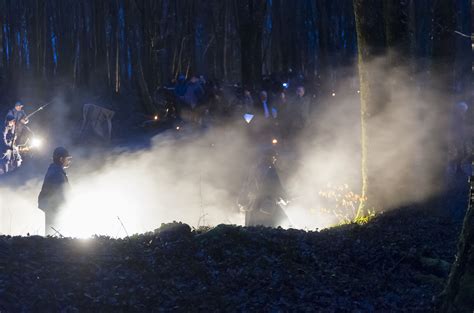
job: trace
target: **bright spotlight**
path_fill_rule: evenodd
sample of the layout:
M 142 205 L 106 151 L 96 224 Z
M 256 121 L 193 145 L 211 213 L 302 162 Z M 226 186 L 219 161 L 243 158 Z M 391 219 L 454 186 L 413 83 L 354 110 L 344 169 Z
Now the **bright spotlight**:
M 332 97 L 335 97 L 336 95 L 336 93 L 334 91 L 332 94 Z
M 155 121 L 157 121 L 159 117 L 157 116 L 159 115 L 155 115 L 154 118 Z
M 278 144 L 278 141 L 275 137 L 272 141 L 273 146 L 274 145 Z
M 42 139 L 38 138 L 33 138 L 31 142 L 31 147 L 34 148 L 39 148 L 41 147 L 43 143 Z

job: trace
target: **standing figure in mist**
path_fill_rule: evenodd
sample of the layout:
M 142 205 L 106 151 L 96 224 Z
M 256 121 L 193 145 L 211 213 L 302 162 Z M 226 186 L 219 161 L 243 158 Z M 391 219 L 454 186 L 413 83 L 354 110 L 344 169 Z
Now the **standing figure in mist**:
M 0 173 L 6 173 L 16 168 L 21 166 L 22 160 L 19 150 L 16 144 L 17 135 L 16 134 L 16 126 L 15 117 L 12 115 L 7 115 L 1 144 L 2 147 L 1 152 L 2 152 Z
M 38 198 L 38 208 L 44 211 L 45 215 L 45 231 L 46 235 L 51 235 L 56 232 L 51 228 L 54 227 L 59 210 L 66 200 L 66 194 L 70 187 L 69 184 L 68 178 L 65 171 L 71 164 L 71 157 L 68 151 L 63 147 L 57 147 L 53 153 L 53 162 L 49 167 L 45 176 L 41 191 Z
M 288 197 L 281 183 L 275 164 L 277 159 L 275 150 L 270 150 L 265 151 L 256 169 L 253 169 L 247 181 L 243 187 L 239 196 L 238 203 L 241 210 L 245 212 L 245 226 L 259 226 L 276 227 L 289 224 L 288 218 L 279 203 L 287 201 Z

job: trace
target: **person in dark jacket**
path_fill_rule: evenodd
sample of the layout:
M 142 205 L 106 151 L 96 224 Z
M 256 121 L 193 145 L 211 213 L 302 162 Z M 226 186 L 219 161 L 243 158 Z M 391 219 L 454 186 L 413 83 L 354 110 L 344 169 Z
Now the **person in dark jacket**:
M 301 129 L 305 127 L 309 124 L 310 108 L 309 98 L 305 94 L 305 88 L 302 86 L 297 86 L 295 97 L 292 104 L 291 103 L 293 113 L 292 116 L 295 124 L 294 127 Z
M 49 167 L 45 176 L 41 191 L 38 197 L 38 208 L 45 212 L 45 226 L 46 234 L 54 234 L 54 230 L 52 228 L 55 224 L 57 216 L 61 207 L 66 202 L 66 194 L 70 187 L 69 184 L 68 178 L 65 171 L 71 164 L 71 157 L 68 151 L 63 147 L 57 147 L 53 153 L 53 162 Z
M 259 98 L 257 104 L 256 102 L 256 107 L 257 111 L 263 118 L 268 119 L 276 119 L 277 117 L 277 108 L 273 106 L 269 103 L 268 96 L 267 92 L 264 90 L 262 90 L 259 95 Z
M 31 130 L 26 126 L 29 122 L 29 120 L 24 110 L 23 109 L 23 103 L 19 101 L 17 101 L 12 109 L 8 112 L 7 116 L 14 116 L 16 128 L 15 131 L 17 138 L 17 142 L 22 143 L 24 143 L 28 134 L 31 134 Z
M 17 101 L 14 106 L 7 114 L 7 116 L 11 115 L 15 117 L 15 120 L 17 124 L 21 124 L 20 123 L 24 125 L 28 124 L 29 121 L 25 112 L 23 109 L 23 105 L 22 102 L 18 101 Z
M 279 203 L 286 203 L 288 199 L 287 194 L 282 185 L 275 166 L 276 158 L 276 152 L 272 149 L 265 151 L 256 169 L 252 170 L 249 178 L 239 196 L 238 203 L 241 208 L 245 213 L 245 226 L 258 226 L 277 227 L 282 225 L 289 224 L 289 219 Z

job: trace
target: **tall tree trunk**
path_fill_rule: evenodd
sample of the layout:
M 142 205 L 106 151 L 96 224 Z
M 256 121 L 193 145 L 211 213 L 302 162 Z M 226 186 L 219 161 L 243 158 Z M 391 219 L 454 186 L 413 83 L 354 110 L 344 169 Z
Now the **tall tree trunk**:
M 118 39 L 117 38 L 116 44 L 116 48 L 115 57 L 116 55 L 115 64 L 115 92 L 118 93 L 120 92 L 121 81 L 120 72 L 120 44 Z
M 328 60 L 329 36 L 328 13 L 326 0 L 320 0 L 322 1 L 317 1 L 318 23 L 319 41 L 320 59 L 319 66 L 320 64 L 319 74 L 325 76 L 328 66 Z
M 194 61 L 195 65 L 194 70 L 197 74 L 203 74 L 206 72 L 205 59 L 206 41 L 206 37 L 205 21 L 206 5 L 207 1 L 193 1 L 194 9 L 194 16 L 191 16 L 193 27 L 194 25 L 194 31 L 193 35 L 194 41 Z
M 256 86 L 261 81 L 262 61 L 262 34 L 265 6 L 266 0 L 248 0 L 246 1 L 237 1 L 240 39 L 241 43 L 241 65 L 242 83 L 245 85 Z
M 454 70 L 455 68 L 455 80 L 456 92 L 462 95 L 463 99 L 461 100 L 465 100 L 470 96 L 472 68 L 472 43 L 470 38 L 459 35 L 455 37 L 456 44 L 455 55 L 456 60 Z M 465 34 L 471 34 L 471 0 L 456 0 L 456 20 L 457 22 L 456 29 Z
M 409 33 L 408 28 L 409 24 L 408 19 L 408 0 L 397 1 L 387 0 L 384 3 L 384 7 L 385 29 L 387 46 L 390 60 L 389 59 L 390 65 L 394 66 L 406 63 L 406 59 L 409 55 Z
M 139 31 L 144 29 L 139 23 L 140 17 L 137 4 L 135 0 L 132 0 L 130 9 L 131 11 L 128 16 L 129 34 L 128 43 L 133 47 L 132 58 L 132 63 L 139 87 L 143 105 L 146 112 L 150 114 L 156 114 L 157 110 L 153 103 L 153 100 L 150 94 L 142 63 L 142 55 L 144 55 L 143 46 L 142 46 L 144 34 Z
M 4 52 L 3 31 L 4 27 L 3 26 L 4 22 L 4 18 L 2 17 L 0 17 L 0 80 L 1 80 L 3 76 L 4 58 Z
M 361 97 L 361 128 L 362 162 L 362 195 L 366 200 L 362 202 L 357 216 L 363 216 L 367 214 L 369 210 L 379 209 L 383 204 L 380 199 L 382 195 L 382 182 L 378 181 L 377 176 L 380 169 L 375 166 L 380 151 L 377 151 L 374 141 L 378 130 L 375 126 L 374 121 L 385 105 L 384 87 L 380 81 L 380 79 L 372 70 L 372 62 L 376 56 L 379 56 L 385 52 L 385 36 L 383 31 L 384 27 L 383 12 L 382 3 L 378 0 L 354 0 L 354 7 L 358 45 L 358 61 Z
M 441 138 L 445 138 L 447 121 L 446 116 L 449 116 L 450 108 L 453 104 L 454 100 L 453 92 L 455 89 L 455 75 L 454 70 L 455 57 L 458 50 L 456 44 L 456 39 L 454 36 L 454 30 L 456 30 L 456 23 L 455 12 L 456 1 L 436 1 L 434 9 L 434 47 L 433 56 L 434 60 L 435 86 L 444 92 L 447 96 L 442 98 L 442 102 L 437 104 L 439 108 L 438 113 L 439 114 L 440 126 L 434 133 Z M 469 205 L 465 217 L 463 227 L 458 244 L 458 252 L 454 263 L 445 289 L 441 296 L 441 303 L 440 312 L 451 313 L 470 313 L 474 312 L 474 176 L 470 176 L 470 182 Z M 445 163 L 445 155 L 441 155 L 438 161 L 441 165 Z M 464 10 L 471 5 L 457 1 L 459 3 L 464 6 Z M 464 26 L 459 29 L 465 30 Z
M 460 237 L 456 259 L 452 267 L 446 288 L 440 297 L 441 301 L 439 312 L 448 313 L 470 313 L 474 312 L 474 176 L 470 176 L 471 184 L 468 210 L 465 217 L 462 231 Z
M 445 174 L 445 170 L 448 162 L 449 138 L 449 126 L 451 111 L 455 101 L 454 95 L 455 89 L 454 70 L 456 51 L 455 52 L 456 42 L 455 38 L 456 24 L 456 1 L 451 1 L 435 0 L 433 7 L 433 45 L 432 88 L 438 92 L 438 96 L 436 101 L 433 105 L 433 113 L 435 114 L 436 122 L 431 131 L 433 138 L 438 138 L 430 144 L 436 147 L 427 146 L 426 151 L 440 151 L 435 155 L 426 155 L 425 157 L 430 159 L 435 169 L 432 173 L 434 181 L 439 182 L 437 187 L 442 190 L 445 186 L 444 182 Z

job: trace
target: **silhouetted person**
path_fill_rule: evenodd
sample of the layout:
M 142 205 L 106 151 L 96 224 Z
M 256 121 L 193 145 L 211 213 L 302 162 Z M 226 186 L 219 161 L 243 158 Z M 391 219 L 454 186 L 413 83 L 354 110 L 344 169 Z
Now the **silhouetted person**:
M 245 212 L 245 226 L 258 226 L 277 227 L 289 222 L 287 216 L 280 205 L 281 201 L 285 202 L 289 198 L 281 183 L 275 166 L 276 158 L 276 153 L 272 150 L 267 150 L 262 157 L 256 169 L 252 172 L 241 193 L 238 200 L 239 205 Z
M 193 110 L 198 106 L 199 102 L 204 95 L 204 90 L 203 86 L 200 81 L 197 77 L 193 76 L 189 81 L 187 85 L 185 94 L 184 95 L 184 100 L 186 104 L 189 108 Z
M 280 124 L 282 130 L 282 134 L 283 138 L 290 141 L 298 136 L 309 123 L 310 109 L 309 99 L 305 94 L 305 88 L 302 86 L 297 86 L 295 96 L 290 100 L 281 105 Z
M 181 120 L 181 111 L 185 103 L 184 101 L 184 97 L 186 93 L 187 88 L 186 77 L 182 74 L 180 74 L 177 79 L 176 84 L 174 87 L 175 103 L 175 109 L 176 117 Z
M 248 89 L 244 89 L 243 95 L 240 102 L 243 108 L 243 110 L 242 111 L 246 113 L 252 113 L 254 108 L 254 102 L 253 98 L 251 94 L 251 91 L 247 88 Z
M 17 135 L 16 134 L 16 121 L 14 115 L 7 115 L 5 125 L 2 136 L 1 149 L 2 154 L 1 157 L 1 161 L 2 171 L 0 172 L 6 173 L 20 166 L 21 166 L 22 160 L 19 150 L 16 144 Z
M 265 119 L 277 118 L 277 109 L 269 103 L 268 95 L 266 91 L 261 91 L 259 95 L 259 99 L 257 105 L 257 112 L 261 114 Z
M 10 115 L 14 116 L 16 123 L 19 124 L 26 125 L 29 121 L 25 112 L 23 109 L 23 104 L 19 101 L 17 101 L 14 106 L 7 114 L 7 116 Z
M 294 114 L 293 118 L 295 119 L 295 126 L 301 128 L 307 127 L 309 121 L 310 109 L 309 99 L 307 97 L 305 93 L 305 88 L 302 86 L 298 86 L 296 90 L 296 94 L 292 104 L 291 104 Z
M 66 202 L 66 194 L 70 187 L 69 184 L 68 178 L 65 171 L 71 164 L 71 157 L 68 151 L 63 147 L 57 147 L 53 153 L 53 162 L 49 167 L 45 176 L 42 188 L 38 198 L 38 207 L 45 212 L 45 231 L 46 235 L 50 234 L 54 234 L 54 230 L 50 227 L 55 225 L 56 220 L 60 207 Z
M 253 98 L 250 89 L 246 88 L 244 88 L 241 95 L 239 95 L 237 99 L 233 102 L 233 111 L 234 117 L 235 115 L 239 121 L 240 119 L 243 123 L 243 115 L 245 114 L 249 114 L 254 115 L 255 113 L 254 99 Z
M 26 126 L 29 122 L 29 121 L 25 112 L 23 109 L 23 105 L 21 101 L 17 101 L 14 106 L 7 114 L 7 116 L 13 116 L 15 120 L 15 133 L 17 138 L 17 142 L 22 143 L 24 143 L 28 134 L 31 134 L 31 130 Z
M 180 74 L 177 79 L 176 86 L 175 84 L 174 90 L 175 96 L 176 96 L 178 100 L 184 100 L 184 97 L 186 93 L 187 86 L 186 81 L 186 77 L 182 74 Z

